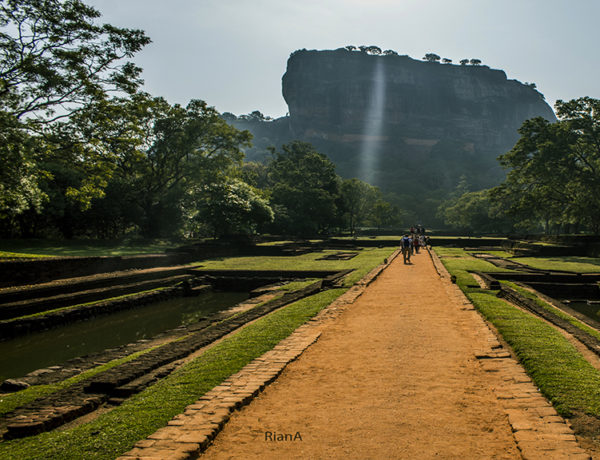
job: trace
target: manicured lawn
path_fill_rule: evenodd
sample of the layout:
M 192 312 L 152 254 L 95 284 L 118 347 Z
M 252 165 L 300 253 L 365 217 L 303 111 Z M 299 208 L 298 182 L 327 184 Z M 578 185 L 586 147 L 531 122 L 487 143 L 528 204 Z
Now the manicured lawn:
M 479 289 L 468 286 L 479 286 L 469 272 L 477 271 L 486 272 L 505 272 L 509 270 L 501 269 L 484 260 L 475 258 L 463 249 L 457 248 L 434 248 L 435 252 L 439 255 L 443 263 L 449 272 L 456 276 L 457 283 L 464 290 Z
M 582 273 L 600 273 L 600 258 L 568 256 L 564 256 L 562 257 L 519 257 L 512 259 L 515 261 L 538 269 L 547 270 L 553 270 L 568 271 Z
M 16 258 L 48 256 L 119 256 L 139 254 L 162 253 L 167 249 L 177 247 L 181 243 L 161 240 L 104 241 L 90 240 L 38 240 L 34 239 L 8 240 L 2 239 L 0 243 L 0 258 Z
M 499 281 L 509 286 L 525 297 L 534 301 L 538 305 L 557 316 L 569 322 L 574 326 L 595 337 L 600 340 L 600 331 L 597 330 L 591 327 L 574 317 L 566 313 L 560 309 L 549 304 L 535 295 L 535 294 L 512 282 L 504 280 Z
M 240 270 L 330 270 L 334 271 L 346 269 L 356 269 L 345 279 L 344 286 L 350 286 L 360 279 L 373 268 L 382 263 L 384 259 L 390 256 L 396 248 L 392 247 L 385 248 L 365 248 L 358 252 L 357 256 L 348 260 L 317 260 L 328 254 L 340 252 L 335 250 L 309 253 L 298 256 L 282 257 L 235 257 L 220 259 L 214 259 L 200 262 L 199 268 L 203 269 Z

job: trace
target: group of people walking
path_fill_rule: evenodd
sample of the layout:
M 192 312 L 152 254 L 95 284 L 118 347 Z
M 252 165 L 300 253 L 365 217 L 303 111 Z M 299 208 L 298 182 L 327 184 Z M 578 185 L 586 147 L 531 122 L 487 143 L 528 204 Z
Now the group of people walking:
M 401 240 L 401 250 L 403 257 L 404 264 L 411 263 L 411 256 L 419 253 L 421 248 L 426 248 L 429 244 L 429 237 L 425 235 L 425 228 L 420 225 L 416 227 L 411 227 L 409 232 L 404 235 Z

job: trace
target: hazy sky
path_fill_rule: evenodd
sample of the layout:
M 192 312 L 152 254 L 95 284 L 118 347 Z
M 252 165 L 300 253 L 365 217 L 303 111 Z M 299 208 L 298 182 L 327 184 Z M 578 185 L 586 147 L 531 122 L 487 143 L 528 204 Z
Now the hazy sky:
M 153 42 L 135 57 L 134 61 L 144 69 L 145 90 L 157 96 L 164 96 L 172 103 L 186 104 L 190 99 L 202 99 L 222 112 L 227 111 L 240 115 L 256 110 L 275 117 L 285 115 L 287 107 L 281 93 L 281 80 L 290 53 L 297 49 L 333 49 L 347 45 L 374 45 L 419 59 L 430 51 L 457 62 L 463 58 L 478 58 L 491 67 L 505 70 L 509 79 L 535 83 L 549 103 L 584 96 L 600 98 L 600 64 L 598 48 L 600 41 L 600 0 L 169 0 L 83 0 L 103 12 L 102 21 L 123 27 L 144 29 Z

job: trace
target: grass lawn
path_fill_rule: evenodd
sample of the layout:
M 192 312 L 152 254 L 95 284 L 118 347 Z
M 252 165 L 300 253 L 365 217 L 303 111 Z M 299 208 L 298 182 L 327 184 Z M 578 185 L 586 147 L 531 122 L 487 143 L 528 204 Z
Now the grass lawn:
M 574 317 L 568 314 L 562 310 L 546 302 L 542 299 L 538 297 L 532 292 L 512 282 L 505 280 L 500 280 L 501 283 L 511 287 L 525 297 L 534 301 L 538 305 L 557 316 L 567 321 L 578 328 L 600 340 L 600 332 Z M 597 307 L 592 307 L 596 310 L 597 310 Z
M 447 252 L 442 248 L 435 248 L 450 273 L 456 276 L 457 283 L 473 304 L 498 330 L 516 353 L 521 363 L 545 396 L 554 406 L 561 415 L 568 416 L 574 413 L 586 413 L 600 418 L 600 372 L 587 362 L 569 341 L 556 329 L 544 321 L 513 306 L 503 300 L 496 297 L 497 292 L 473 287 L 477 284 L 469 271 L 482 265 L 477 264 L 467 255 L 461 257 L 455 250 Z
M 93 240 L 52 240 L 24 239 L 12 240 L 0 239 L 0 258 L 23 258 L 57 256 L 119 256 L 140 254 L 161 253 L 167 249 L 177 247 L 181 243 L 164 240 L 101 241 Z
M 344 286 L 350 286 L 360 279 L 373 268 L 382 263 L 384 259 L 390 256 L 396 248 L 388 247 L 386 248 L 365 248 L 358 252 L 357 256 L 348 260 L 317 260 L 328 254 L 336 254 L 338 250 L 331 250 L 309 253 L 298 256 L 282 257 L 234 257 L 202 261 L 197 268 L 208 269 L 233 270 L 237 269 L 252 270 L 330 270 L 335 271 L 347 269 L 356 269 L 345 278 Z
M 477 271 L 486 272 L 505 272 L 510 270 L 501 269 L 484 260 L 473 257 L 463 249 L 459 248 L 446 248 L 440 247 L 434 249 L 450 273 L 456 276 L 457 284 L 467 290 L 474 289 L 468 286 L 479 286 L 469 272 Z
M 471 253 L 483 253 L 502 258 L 511 258 L 515 255 L 509 252 L 503 251 L 498 250 L 498 251 L 491 250 L 487 251 L 482 251 L 477 250 L 473 251 L 468 251 Z
M 596 273 L 600 272 L 600 258 L 569 256 L 564 256 L 560 257 L 521 257 L 513 258 L 512 260 L 538 269 L 547 270 L 556 270 L 583 273 Z

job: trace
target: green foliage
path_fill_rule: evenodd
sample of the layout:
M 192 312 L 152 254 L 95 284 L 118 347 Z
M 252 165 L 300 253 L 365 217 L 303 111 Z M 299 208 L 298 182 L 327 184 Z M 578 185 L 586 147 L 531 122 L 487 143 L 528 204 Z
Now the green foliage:
M 273 152 L 273 157 L 268 166 L 268 171 L 270 182 L 271 204 L 275 213 L 274 229 L 285 234 L 307 236 L 325 233 L 339 224 L 338 202 L 340 181 L 335 172 L 335 166 L 326 156 L 316 151 L 310 144 L 299 141 L 295 141 L 282 147 L 283 152 Z
M 210 232 L 215 238 L 225 236 L 237 234 L 253 234 L 258 226 L 273 221 L 273 212 L 266 199 L 262 198 L 252 187 L 240 180 L 230 179 L 219 183 L 213 183 L 197 188 L 192 189 L 190 198 L 191 220 L 199 227 L 206 226 L 210 227 Z
M 422 59 L 427 61 L 430 62 L 439 62 L 440 60 L 440 56 L 434 53 L 427 53 Z
M 385 227 L 391 227 L 395 226 L 398 227 L 402 225 L 403 217 L 406 213 L 398 207 L 380 198 L 374 203 L 371 216 L 371 222 L 377 229 L 381 229 Z
M 0 4 L 0 26 L 4 30 L 0 35 L 0 159 L 3 165 L 0 175 L 0 219 L 11 219 L 29 209 L 39 209 L 49 197 L 39 182 L 52 177 L 44 167 L 45 161 L 60 159 L 74 168 L 86 164 L 85 152 L 68 142 L 63 133 L 56 133 L 59 120 L 67 120 L 96 102 L 106 100 L 111 92 L 133 93 L 141 82 L 139 68 L 123 59 L 131 57 L 150 41 L 142 31 L 95 24 L 100 13 L 77 0 L 7 0 Z M 95 177 L 89 174 L 77 187 L 71 187 L 71 193 L 99 196 L 101 188 L 105 185 L 106 175 Z M 67 150 L 54 148 L 55 137 L 62 137 L 62 147 L 68 146 Z M 63 156 L 66 152 L 81 161 L 73 163 Z
M 99 25 L 94 22 L 101 13 L 77 0 L 5 0 L 0 7 L 0 24 L 5 29 L 0 38 L 0 76 L 2 83 L 0 90 L 0 106 L 3 111 L 19 119 L 30 116 L 30 122 L 36 125 L 47 123 L 70 115 L 93 100 L 103 99 L 111 91 L 133 92 L 141 82 L 139 76 L 142 70 L 130 63 L 122 63 L 121 59 L 131 57 L 150 41 L 141 30 L 122 29 L 107 24 Z
M 347 220 L 347 225 L 350 231 L 351 235 L 354 235 L 358 226 L 365 225 L 370 217 L 373 215 L 375 205 L 381 194 L 377 188 L 355 178 L 343 180 L 341 184 L 341 190 L 343 208 L 345 212 L 345 216 Z
M 144 236 L 154 237 L 172 234 L 182 224 L 181 204 L 187 191 L 202 185 L 222 181 L 235 165 L 239 166 L 243 157 L 242 147 L 249 144 L 251 135 L 246 131 L 239 131 L 226 123 L 214 108 L 208 106 L 204 101 L 192 100 L 185 108 L 179 105 L 169 106 L 163 99 L 153 99 L 153 106 L 146 123 L 151 127 L 143 143 L 149 148 L 139 156 L 133 170 L 125 169 L 121 171 L 124 177 L 130 176 L 133 183 L 132 197 L 141 207 L 141 221 L 137 222 Z
M 475 192 L 466 192 L 459 197 L 445 202 L 440 207 L 440 212 L 444 219 L 444 223 L 455 229 L 459 230 L 468 234 L 475 232 L 480 233 L 506 233 L 511 231 L 513 226 L 511 221 L 499 206 L 499 203 L 491 200 L 489 194 L 489 190 L 483 190 Z
M 543 224 L 547 232 L 553 227 L 568 224 L 589 228 L 596 233 L 600 233 L 600 214 L 596 211 L 600 205 L 600 101 L 586 97 L 565 102 L 557 101 L 556 106 L 559 122 L 552 123 L 540 117 L 526 121 L 519 131 L 521 137 L 513 149 L 499 158 L 503 166 L 510 169 L 506 181 L 491 192 L 494 201 L 506 203 L 511 213 L 520 220 L 535 225 L 538 221 Z

